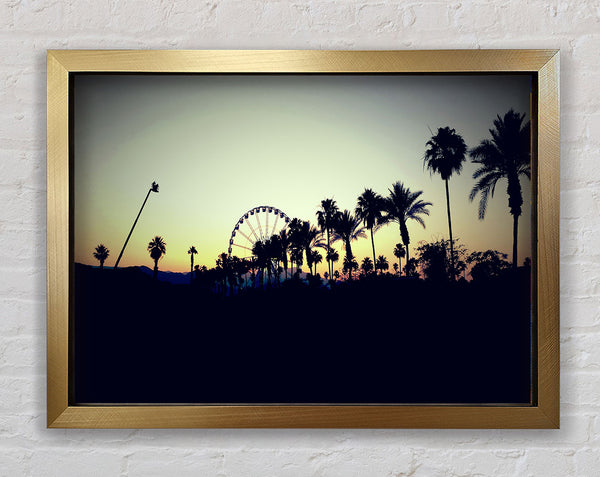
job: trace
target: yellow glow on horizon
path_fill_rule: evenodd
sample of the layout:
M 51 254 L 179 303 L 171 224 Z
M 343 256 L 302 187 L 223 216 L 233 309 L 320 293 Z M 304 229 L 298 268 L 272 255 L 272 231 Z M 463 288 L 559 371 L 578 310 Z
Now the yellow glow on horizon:
M 218 254 L 227 251 L 231 231 L 240 216 L 254 206 L 269 205 L 316 225 L 316 212 L 322 199 L 334 197 L 340 209 L 354 210 L 357 197 L 368 187 L 385 196 L 394 182 L 400 180 L 412 190 L 423 190 L 422 199 L 434 203 L 424 229 L 415 222 L 407 224 L 411 238 L 410 257 L 419 242 L 449 237 L 443 180 L 423 170 L 422 157 L 432 130 L 449 125 L 462 135 L 470 148 L 486 138 L 494 117 L 511 109 L 529 113 L 529 79 L 523 76 L 442 77 L 364 76 L 284 76 L 271 75 L 137 76 L 88 76 L 76 79 L 75 128 L 75 262 L 97 265 L 92 249 L 101 242 L 111 250 L 105 266 L 113 266 L 152 181 L 160 183 L 160 193 L 151 193 L 119 266 L 154 265 L 145 247 L 156 234 L 164 237 L 168 251 L 159 263 L 160 270 L 190 271 L 189 247 L 194 245 L 198 251 L 193 263 L 213 267 Z M 468 200 L 474 166 L 466 161 L 462 174 L 449 180 L 454 235 L 470 250 L 496 249 L 510 255 L 512 248 L 512 226 L 505 183 L 500 182 L 483 221 L 477 219 L 477 203 Z M 525 202 L 519 224 L 519 263 L 530 254 L 530 184 L 522 181 Z M 387 257 L 392 271 L 394 245 L 401 241 L 397 225 L 391 223 L 375 234 L 376 253 Z M 369 237 L 351 244 L 357 260 L 373 255 Z M 336 267 L 341 269 L 343 256 L 341 245 L 336 243 L 341 258 Z M 327 269 L 325 261 L 317 267 L 321 274 Z

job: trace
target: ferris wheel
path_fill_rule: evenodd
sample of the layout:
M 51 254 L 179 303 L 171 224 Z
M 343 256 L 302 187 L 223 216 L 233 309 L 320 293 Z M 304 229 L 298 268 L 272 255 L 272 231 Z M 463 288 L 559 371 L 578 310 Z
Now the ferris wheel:
M 241 216 L 235 225 L 230 237 L 228 251 L 229 255 L 237 255 L 241 258 L 251 256 L 253 245 L 258 241 L 263 241 L 278 233 L 287 227 L 290 219 L 284 212 L 277 208 L 270 206 L 259 206 L 251 209 Z

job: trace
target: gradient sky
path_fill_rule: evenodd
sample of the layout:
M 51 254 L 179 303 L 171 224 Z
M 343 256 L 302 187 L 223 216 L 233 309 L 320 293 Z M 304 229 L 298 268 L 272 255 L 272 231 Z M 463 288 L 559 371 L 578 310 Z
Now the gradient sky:
M 411 238 L 411 257 L 420 240 L 431 241 L 448 237 L 444 184 L 440 177 L 422 169 L 425 144 L 439 127 L 450 126 L 462 135 L 469 149 L 488 137 L 496 114 L 504 115 L 511 107 L 530 118 L 530 76 L 520 75 L 426 76 L 418 75 L 76 75 L 74 99 L 74 194 L 75 262 L 98 265 L 91 253 L 100 242 L 111 250 L 105 266 L 113 266 L 152 181 L 160 183 L 160 193 L 151 194 L 119 266 L 154 265 L 145 247 L 156 234 L 164 238 L 168 251 L 159 263 L 160 270 L 189 271 L 189 246 L 194 245 L 199 252 L 194 263 L 213 267 L 218 254 L 227 250 L 232 228 L 243 213 L 258 205 L 270 205 L 316 225 L 315 213 L 323 198 L 334 198 L 341 209 L 354 210 L 357 197 L 368 187 L 385 196 L 393 183 L 400 180 L 412 190 L 423 190 L 422 199 L 433 203 L 424 229 L 414 221 L 407 224 Z M 505 181 L 498 184 L 483 222 L 477 219 L 478 200 L 468 202 L 475 166 L 466 160 L 461 174 L 450 179 L 450 195 L 454 235 L 470 250 L 494 249 L 512 255 L 512 218 L 509 213 Z M 519 263 L 531 254 L 530 181 L 521 179 L 525 204 L 519 224 Z M 390 224 L 375 234 L 376 252 L 386 256 L 391 264 L 396 260 L 392 252 L 395 244 L 401 241 L 397 225 Z M 369 239 L 353 242 L 353 251 L 358 260 L 372 255 Z M 318 272 L 326 272 L 326 263 L 320 264 Z

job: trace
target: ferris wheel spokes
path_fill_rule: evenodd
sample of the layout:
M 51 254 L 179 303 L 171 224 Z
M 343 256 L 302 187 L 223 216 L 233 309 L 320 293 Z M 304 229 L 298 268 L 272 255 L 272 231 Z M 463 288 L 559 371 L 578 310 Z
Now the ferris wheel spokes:
M 241 216 L 235 225 L 230 238 L 228 252 L 231 256 L 233 246 L 249 251 L 251 256 L 252 248 L 256 242 L 268 239 L 281 230 L 285 229 L 290 221 L 289 217 L 285 213 L 279 209 L 271 206 L 259 206 L 251 209 Z M 284 219 L 285 223 L 278 228 L 279 219 Z M 259 214 L 265 214 L 265 218 L 264 222 L 259 218 Z M 271 226 L 270 215 L 274 215 L 273 221 Z M 254 220 L 251 219 L 254 215 Z

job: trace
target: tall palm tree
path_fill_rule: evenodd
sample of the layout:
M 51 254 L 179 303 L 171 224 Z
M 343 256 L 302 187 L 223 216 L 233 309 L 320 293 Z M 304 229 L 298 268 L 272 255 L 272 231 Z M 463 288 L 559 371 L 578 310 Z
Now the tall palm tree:
M 433 204 L 419 199 L 423 191 L 412 192 L 400 182 L 398 181 L 392 185 L 392 189 L 388 189 L 390 194 L 386 199 L 385 215 L 384 220 L 388 221 L 395 222 L 399 225 L 400 233 L 406 251 L 407 263 L 409 259 L 409 249 L 410 239 L 406 223 L 409 220 L 413 220 L 420 224 L 425 229 L 425 223 L 421 215 L 429 215 L 429 211 L 428 207 Z
M 293 271 L 293 264 L 296 263 L 297 270 L 301 264 L 304 247 L 305 240 L 304 235 L 305 229 L 304 222 L 298 218 L 293 218 L 288 225 L 290 245 L 290 254 L 292 273 Z
M 334 264 L 336 262 L 339 260 L 339 254 L 335 249 L 331 248 L 329 248 L 327 254 L 327 259 L 331 264 L 331 268 L 333 273 Z M 334 273 L 330 274 L 328 279 L 332 280 L 333 278 Z
M 372 243 L 373 263 L 376 263 L 376 257 L 373 233 L 377 231 L 382 222 L 383 217 L 382 213 L 384 209 L 384 201 L 382 197 L 371 189 L 366 188 L 362 194 L 358 198 L 357 206 L 355 212 L 357 217 L 362 220 L 366 228 L 369 229 Z
M 497 182 L 501 179 L 506 179 L 508 183 L 507 189 L 509 210 L 513 218 L 513 268 L 517 268 L 517 253 L 518 219 L 522 212 L 521 207 L 523 203 L 520 176 L 524 176 L 529 179 L 531 175 L 530 156 L 530 122 L 523 124 L 525 113 L 520 114 L 511 109 L 502 118 L 498 115 L 494 122 L 494 128 L 489 130 L 492 140 L 485 139 L 476 147 L 469 151 L 472 162 L 480 166 L 472 175 L 477 181 L 470 193 L 469 197 L 471 201 L 480 193 L 480 198 L 478 216 L 481 221 L 485 216 L 489 197 L 493 196 Z
M 305 222 L 304 229 L 304 244 L 305 252 L 307 263 L 312 275 L 313 271 L 312 266 L 314 262 L 313 257 L 314 259 L 313 248 L 326 248 L 325 244 L 322 237 L 322 232 L 318 229 L 310 224 L 309 222 Z
M 317 250 L 312 250 L 311 253 L 312 258 L 312 262 L 314 266 L 314 274 L 316 277 L 317 273 L 317 265 L 322 262 L 323 257 L 321 253 Z
M 453 240 L 448 181 L 454 173 L 460 174 L 467 150 L 467 147 L 461 135 L 454 130 L 448 127 L 438 129 L 437 133 L 426 143 L 427 149 L 424 156 L 424 165 L 432 173 L 439 173 L 442 179 L 445 183 L 446 199 L 448 221 L 450 242 L 450 269 L 451 279 L 455 277 Z
M 288 274 L 288 253 L 290 250 L 291 241 L 290 240 L 287 229 L 282 229 L 279 233 L 279 242 L 281 253 L 281 259 L 283 263 L 283 266 L 285 270 L 285 277 L 287 280 Z
M 188 249 L 187 253 L 190 254 L 191 263 L 190 270 L 190 283 L 194 282 L 193 281 L 194 258 L 194 255 L 198 253 L 195 247 L 196 246 L 192 246 Z
M 99 244 L 99 245 L 95 247 L 95 251 L 93 253 L 94 258 L 98 260 L 100 263 L 100 269 L 103 269 L 103 265 L 105 261 L 108 257 L 110 252 L 103 244 Z
M 139 218 L 148 199 L 151 193 L 151 192 L 158 193 L 159 191 L 159 184 L 153 181 L 148 192 L 135 220 L 122 248 L 114 266 L 114 269 L 117 269 L 122 256 L 135 227 Z
M 398 266 L 401 274 L 402 269 L 401 264 L 401 259 L 405 257 L 405 251 L 404 247 L 401 243 L 397 243 L 394 248 L 393 253 L 396 258 L 398 258 Z
M 316 212 L 318 224 L 322 231 L 322 232 L 326 233 L 327 241 L 327 250 L 329 250 L 331 242 L 330 237 L 334 228 L 335 223 L 338 218 L 340 213 L 337 205 L 335 199 L 323 199 L 321 202 L 321 208 Z M 329 276 L 331 277 L 333 270 L 333 264 L 328 258 L 328 266 Z
M 366 238 L 365 228 L 362 224 L 361 220 L 347 210 L 344 210 L 341 214 L 336 222 L 334 229 L 333 242 L 340 240 L 343 242 L 344 246 L 346 262 L 351 264 L 354 257 L 351 248 L 351 242 L 356 240 L 359 238 Z M 351 269 L 350 271 L 350 280 L 351 278 Z
M 154 261 L 153 278 L 157 281 L 158 267 L 158 262 L 161 257 L 166 254 L 166 244 L 161 236 L 155 236 L 149 243 L 147 249 L 149 252 L 151 257 Z

